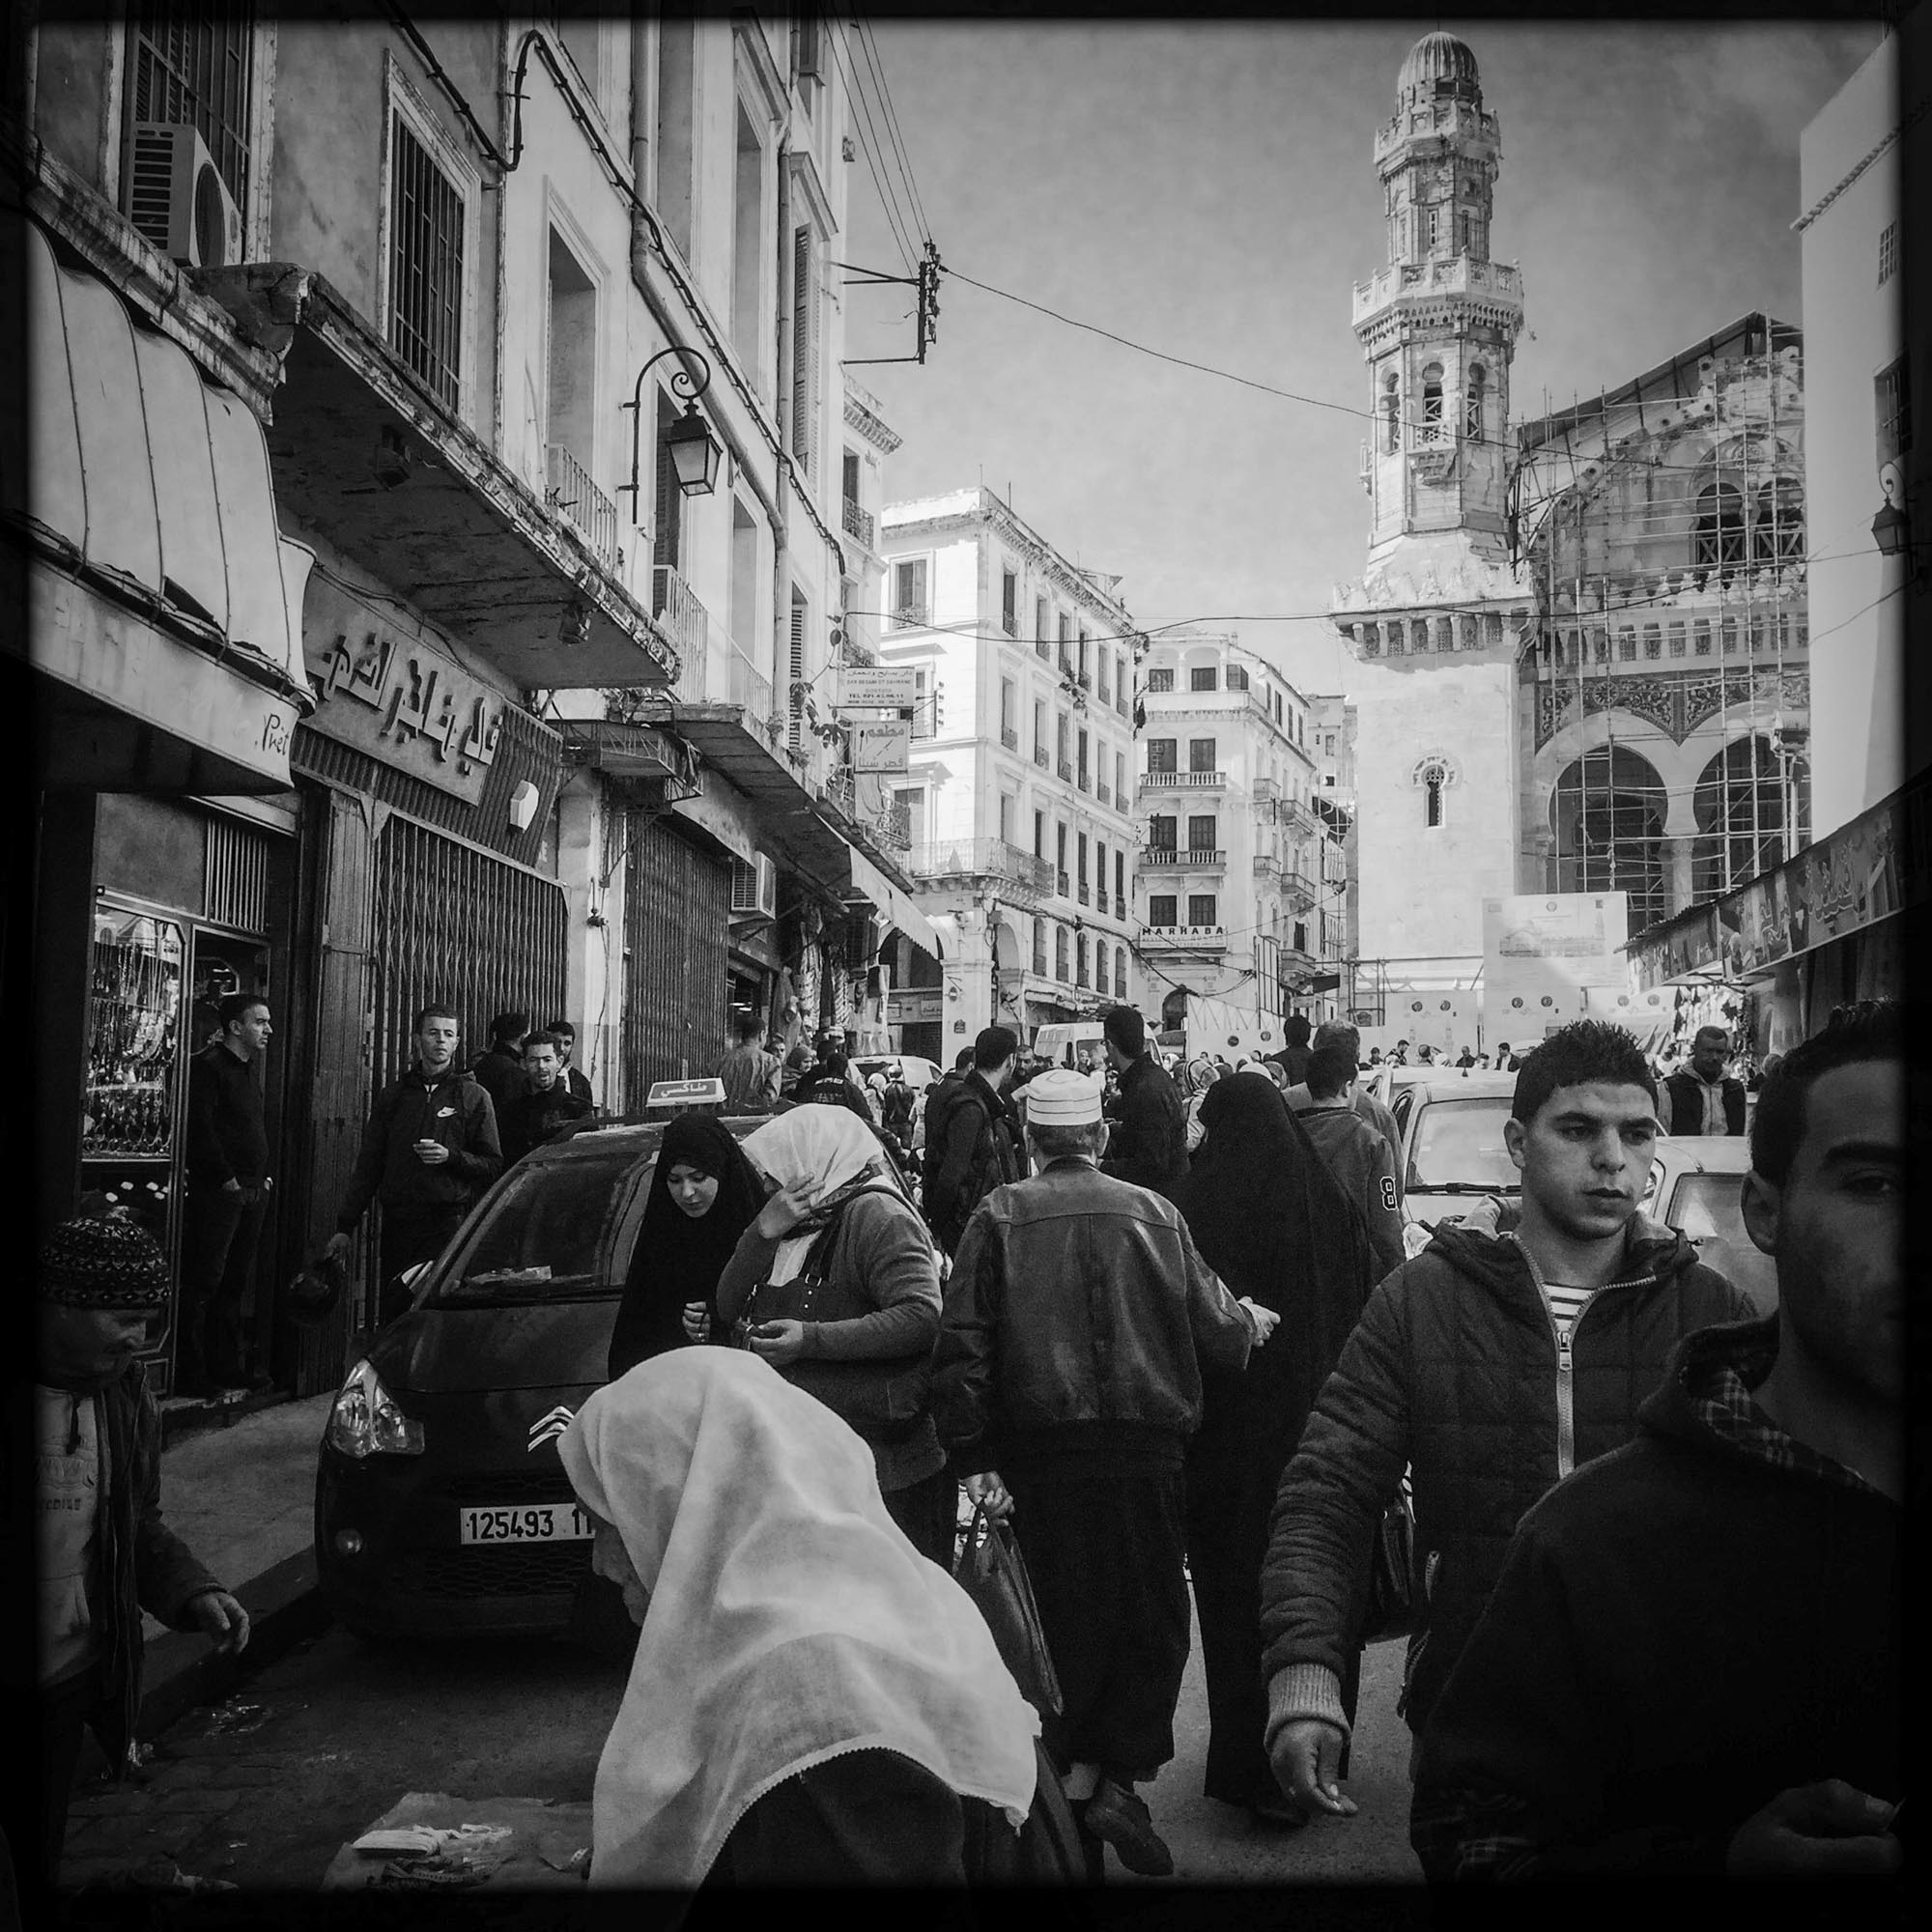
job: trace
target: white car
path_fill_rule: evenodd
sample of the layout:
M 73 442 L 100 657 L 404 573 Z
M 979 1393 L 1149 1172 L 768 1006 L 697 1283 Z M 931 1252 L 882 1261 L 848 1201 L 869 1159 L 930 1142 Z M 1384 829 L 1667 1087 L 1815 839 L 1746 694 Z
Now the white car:
M 1749 1142 L 1746 1136 L 1665 1136 L 1658 1139 L 1642 1211 L 1690 1236 L 1701 1259 L 1745 1293 L 1761 1315 L 1773 1313 L 1778 1301 L 1774 1262 L 1755 1247 L 1744 1226 L 1741 1204 L 1743 1179 L 1750 1167 Z
M 1475 1201 L 1492 1195 L 1511 1199 L 1520 1193 L 1520 1178 L 1504 1143 L 1503 1126 L 1510 1115 L 1517 1081 L 1514 1074 L 1420 1067 L 1397 1069 L 1388 1086 L 1390 1105 L 1400 1136 L 1404 1176 L 1405 1249 L 1411 1257 L 1425 1246 L 1438 1221 L 1459 1219 Z

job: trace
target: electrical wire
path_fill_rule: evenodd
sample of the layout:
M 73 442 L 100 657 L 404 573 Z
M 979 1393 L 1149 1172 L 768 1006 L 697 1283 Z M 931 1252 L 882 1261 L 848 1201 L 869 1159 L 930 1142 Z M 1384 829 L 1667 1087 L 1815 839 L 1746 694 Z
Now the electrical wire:
M 908 239 L 908 225 L 900 213 L 897 197 L 881 174 L 882 163 L 875 158 L 875 149 L 881 146 L 868 101 L 861 89 L 847 50 L 841 53 L 838 43 L 845 37 L 842 22 L 831 22 L 836 31 L 828 38 L 844 77 L 850 98 L 857 102 L 865 124 L 862 129 L 855 121 L 854 127 L 870 171 L 895 249 L 909 275 L 916 273 L 913 257 L 917 250 Z
M 919 192 L 881 59 L 878 55 L 875 37 L 868 21 L 858 15 L 855 9 L 854 23 L 858 31 L 861 47 L 869 65 L 875 88 L 884 111 L 911 203 L 916 215 L 922 240 L 930 241 L 930 229 Z

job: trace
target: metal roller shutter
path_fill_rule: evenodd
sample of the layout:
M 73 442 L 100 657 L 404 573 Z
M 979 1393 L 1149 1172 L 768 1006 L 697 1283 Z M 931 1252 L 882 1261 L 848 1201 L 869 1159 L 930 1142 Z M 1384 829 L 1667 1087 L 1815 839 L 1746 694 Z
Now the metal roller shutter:
M 653 1080 L 710 1075 L 723 1058 L 728 999 L 726 959 L 730 867 L 665 827 L 637 812 L 629 826 L 625 921 L 625 1002 L 622 1045 L 627 1108 L 638 1112 Z

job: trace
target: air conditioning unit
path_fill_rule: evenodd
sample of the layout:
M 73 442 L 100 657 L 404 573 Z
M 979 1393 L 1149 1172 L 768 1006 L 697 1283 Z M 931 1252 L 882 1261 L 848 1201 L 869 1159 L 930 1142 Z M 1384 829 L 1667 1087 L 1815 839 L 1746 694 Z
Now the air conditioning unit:
M 133 124 L 131 162 L 127 171 L 124 213 L 151 246 L 174 260 L 197 268 L 225 268 L 241 263 L 244 255 L 243 218 L 201 135 L 191 127 L 152 123 Z
M 730 910 L 732 916 L 774 918 L 776 913 L 776 868 L 772 860 L 764 853 L 756 853 L 753 862 L 732 860 Z

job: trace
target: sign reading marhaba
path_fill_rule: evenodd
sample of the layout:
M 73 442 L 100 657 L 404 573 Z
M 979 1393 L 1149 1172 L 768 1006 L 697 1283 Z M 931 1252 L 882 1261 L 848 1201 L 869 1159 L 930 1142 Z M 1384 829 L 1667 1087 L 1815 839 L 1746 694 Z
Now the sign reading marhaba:
M 1490 1011 L 1496 1011 L 1498 996 L 1572 993 L 1586 987 L 1627 991 L 1631 980 L 1625 951 L 1628 923 L 1628 898 L 1623 891 L 1597 894 L 1525 895 L 1487 898 L 1483 901 L 1486 1003 Z

